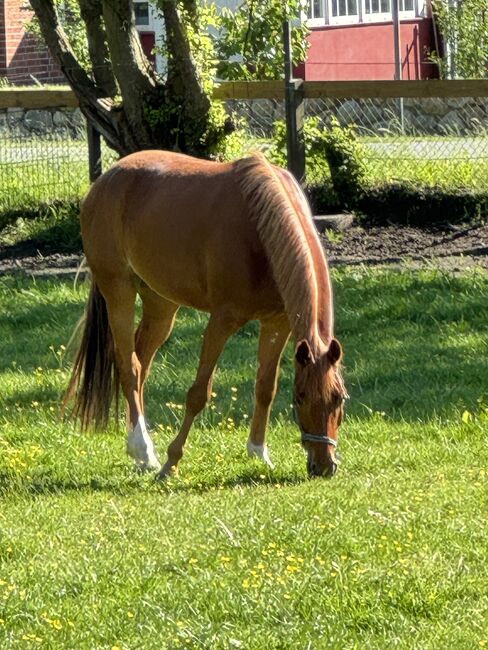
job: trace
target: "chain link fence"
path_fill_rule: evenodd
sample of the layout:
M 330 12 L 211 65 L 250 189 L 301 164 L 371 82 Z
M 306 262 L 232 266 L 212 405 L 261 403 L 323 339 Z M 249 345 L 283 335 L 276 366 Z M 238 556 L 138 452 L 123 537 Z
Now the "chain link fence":
M 305 99 L 306 135 L 313 128 L 330 128 L 334 118 L 343 128 L 352 128 L 358 137 L 369 183 L 411 182 L 415 186 L 461 188 L 488 191 L 488 98 L 463 97 L 457 98 L 361 99 L 352 97 L 340 99 L 327 98 Z M 0 214 L 36 210 L 40 205 L 77 201 L 83 196 L 89 186 L 88 151 L 85 121 L 79 110 L 50 108 L 45 110 L 9 109 L 0 110 Z M 255 99 L 251 100 L 226 100 L 227 111 L 236 118 L 241 144 L 232 150 L 232 155 L 243 155 L 253 149 L 260 149 L 277 158 L 285 156 L 283 142 L 276 138 L 276 131 L 283 133 L 285 117 L 285 101 L 274 99 Z M 307 164 L 307 182 L 318 184 L 330 178 L 327 162 L 308 159 Z M 115 154 L 103 145 L 103 170 L 115 160 Z
M 395 98 L 377 99 L 343 98 L 305 99 L 305 134 L 309 139 L 313 127 L 329 129 L 335 121 L 343 128 L 351 128 L 357 136 L 369 183 L 374 184 L 397 182 L 408 182 L 428 187 L 468 188 L 472 190 L 488 190 L 488 98 Z M 237 117 L 241 127 L 250 134 L 255 147 L 266 150 L 273 146 L 277 125 L 285 121 L 285 103 L 278 100 L 257 99 L 228 101 L 228 110 Z M 307 182 L 318 183 L 330 177 L 327 164 L 307 159 Z
M 44 206 L 77 202 L 86 192 L 89 186 L 88 145 L 85 119 L 78 109 L 29 109 L 16 108 L 0 110 L 0 227 L 2 223 L 2 215 L 14 215 L 33 212 Z M 115 154 L 103 146 L 103 156 L 105 169 L 115 158 Z

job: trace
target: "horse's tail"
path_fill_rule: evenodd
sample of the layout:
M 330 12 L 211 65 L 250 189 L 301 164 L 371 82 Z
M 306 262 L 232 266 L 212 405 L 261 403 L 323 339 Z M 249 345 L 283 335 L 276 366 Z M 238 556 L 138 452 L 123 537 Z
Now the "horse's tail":
M 86 430 L 92 424 L 98 429 L 104 429 L 108 424 L 111 404 L 114 396 L 118 412 L 119 385 L 118 375 L 115 362 L 115 351 L 113 338 L 109 323 L 106 301 L 94 281 L 91 288 L 84 318 L 82 338 L 79 349 L 76 356 L 70 381 L 62 402 L 63 412 L 69 400 L 74 396 L 73 416 L 80 421 L 82 430 Z

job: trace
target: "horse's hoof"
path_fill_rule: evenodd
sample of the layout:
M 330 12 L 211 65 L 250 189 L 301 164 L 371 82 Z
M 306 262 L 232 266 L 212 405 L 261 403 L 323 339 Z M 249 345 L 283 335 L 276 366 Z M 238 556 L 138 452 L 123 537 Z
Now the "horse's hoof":
M 148 462 L 136 461 L 134 464 L 134 468 L 137 473 L 148 473 L 157 472 L 161 469 L 161 465 L 157 458 L 155 458 Z
M 249 457 L 254 457 L 258 458 L 264 462 L 272 471 L 276 468 L 270 458 L 268 448 L 266 444 L 260 445 L 255 445 L 252 441 L 248 440 L 247 449 Z
M 167 463 L 166 463 L 157 474 L 156 476 L 156 480 L 159 481 L 163 481 L 172 476 L 176 475 L 178 471 L 176 466 L 172 466 Z

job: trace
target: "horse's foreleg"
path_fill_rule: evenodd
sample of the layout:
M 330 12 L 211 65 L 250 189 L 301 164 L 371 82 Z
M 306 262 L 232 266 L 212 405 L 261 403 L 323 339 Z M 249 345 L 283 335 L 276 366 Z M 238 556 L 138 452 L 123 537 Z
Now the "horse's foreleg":
M 255 405 L 247 447 L 249 456 L 256 456 L 264 461 L 270 468 L 274 467 L 269 455 L 265 440 L 265 432 L 268 422 L 272 404 L 276 393 L 279 364 L 283 350 L 290 334 L 290 329 L 287 319 L 262 322 L 258 350 L 258 367 L 255 391 Z
M 168 448 L 168 458 L 158 477 L 163 478 L 174 472 L 183 454 L 183 450 L 189 431 L 196 416 L 205 406 L 209 399 L 212 389 L 212 382 L 216 364 L 228 338 L 239 328 L 242 323 L 237 323 L 235 320 L 221 314 L 211 314 L 204 336 L 199 365 L 195 381 L 187 393 L 185 415 L 179 432 Z
M 139 395 L 141 383 L 141 364 L 135 351 L 134 323 L 136 290 L 131 278 L 120 278 L 115 279 L 111 278 L 99 282 L 106 301 L 110 325 L 114 341 L 116 362 L 121 386 L 127 401 L 130 430 L 127 443 L 127 451 L 135 460 L 141 469 L 159 469 L 160 464 L 155 454 L 152 441 L 147 431 Z

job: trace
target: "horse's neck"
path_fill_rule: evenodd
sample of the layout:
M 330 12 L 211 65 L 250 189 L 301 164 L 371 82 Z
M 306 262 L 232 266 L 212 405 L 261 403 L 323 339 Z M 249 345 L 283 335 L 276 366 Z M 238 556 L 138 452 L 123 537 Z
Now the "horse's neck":
M 332 291 L 328 266 L 322 245 L 312 220 L 311 210 L 305 197 L 295 179 L 288 171 L 279 169 L 280 179 L 295 209 L 306 238 L 312 259 L 314 275 L 317 287 L 317 305 L 318 333 L 323 341 L 327 343 L 332 338 L 333 324 Z
M 293 336 L 297 340 L 305 339 L 314 342 L 320 339 L 319 331 L 323 326 L 328 330 L 331 326 L 328 307 L 324 307 L 323 299 L 329 289 L 327 269 L 325 259 L 320 250 L 320 243 L 307 216 L 309 208 L 301 206 L 303 199 L 294 182 L 287 180 L 269 165 L 261 155 L 235 163 L 242 192 L 256 224 L 258 234 L 269 260 L 276 285 L 283 302 Z

